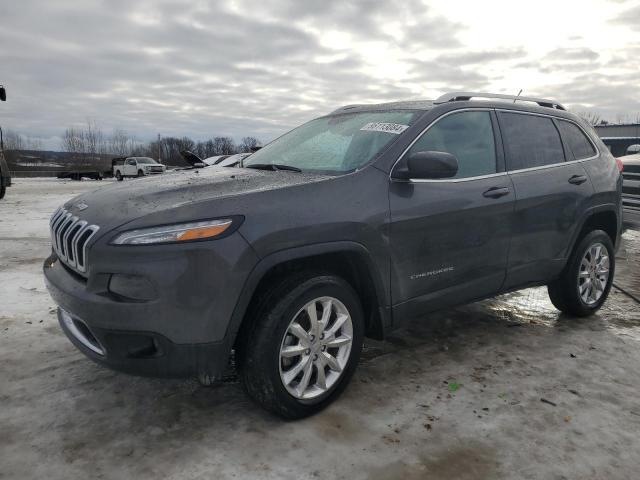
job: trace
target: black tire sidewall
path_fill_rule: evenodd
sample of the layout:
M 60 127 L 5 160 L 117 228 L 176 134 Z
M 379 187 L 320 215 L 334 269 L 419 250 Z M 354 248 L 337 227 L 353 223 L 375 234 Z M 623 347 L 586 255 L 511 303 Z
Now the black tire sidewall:
M 268 384 L 268 390 L 272 392 L 276 413 L 292 418 L 301 418 L 312 414 L 322 409 L 340 395 L 349 382 L 356 368 L 362 347 L 364 335 L 364 317 L 359 298 L 351 286 L 341 278 L 331 275 L 323 275 L 308 279 L 289 293 L 275 300 L 265 317 L 256 320 L 264 323 L 264 328 L 260 329 L 264 338 L 256 339 L 254 346 L 258 349 L 254 368 L 265 369 L 262 376 Z M 332 388 L 317 398 L 310 400 L 299 400 L 292 396 L 286 389 L 281 380 L 279 368 L 280 362 L 279 353 L 282 340 L 292 319 L 306 304 L 316 298 L 326 296 L 336 298 L 344 304 L 351 317 L 353 328 L 353 340 L 348 362 L 342 375 Z

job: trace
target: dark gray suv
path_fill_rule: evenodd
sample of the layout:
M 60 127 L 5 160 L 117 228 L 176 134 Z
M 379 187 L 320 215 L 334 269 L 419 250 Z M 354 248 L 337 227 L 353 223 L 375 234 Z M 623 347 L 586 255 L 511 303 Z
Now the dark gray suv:
M 145 375 L 198 376 L 206 382 L 220 378 L 234 352 L 239 375 L 248 393 L 264 407 L 290 419 L 315 413 L 337 397 L 347 384 L 356 367 L 365 335 L 376 338 L 427 312 L 531 286 L 546 284 L 552 301 L 561 311 L 578 316 L 590 315 L 603 304 L 611 287 L 621 226 L 621 175 L 615 160 L 588 125 L 551 100 L 457 92 L 429 101 L 347 106 L 292 130 L 244 160 L 237 168 L 210 167 L 178 172 L 81 195 L 63 205 L 51 218 L 53 252 L 43 265 L 48 288 L 59 307 L 60 324 L 70 339 L 89 358 L 115 369 Z

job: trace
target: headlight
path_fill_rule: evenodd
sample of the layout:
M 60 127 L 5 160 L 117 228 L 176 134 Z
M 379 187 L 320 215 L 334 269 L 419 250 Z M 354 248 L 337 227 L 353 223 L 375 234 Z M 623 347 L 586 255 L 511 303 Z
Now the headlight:
M 218 219 L 203 221 L 168 225 L 127 231 L 117 236 L 111 243 L 117 245 L 140 245 L 170 243 L 209 239 L 219 236 L 225 232 L 233 223 L 233 219 Z

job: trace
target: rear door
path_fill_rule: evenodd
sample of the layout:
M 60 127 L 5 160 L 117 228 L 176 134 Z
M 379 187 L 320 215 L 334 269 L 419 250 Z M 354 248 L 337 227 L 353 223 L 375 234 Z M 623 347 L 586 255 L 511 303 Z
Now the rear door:
M 494 113 L 489 109 L 475 109 L 454 112 L 441 117 L 426 130 L 403 156 L 420 151 L 440 151 L 453 154 L 458 159 L 459 169 L 455 178 L 440 180 L 391 180 L 389 195 L 391 216 L 390 237 L 394 318 L 402 319 L 416 314 L 494 294 L 499 291 L 505 278 L 514 204 L 514 196 L 511 181 L 504 170 L 503 156 Z
M 516 198 L 514 227 L 510 250 L 508 271 L 505 289 L 549 281 L 563 269 L 574 229 L 581 219 L 581 214 L 587 208 L 593 193 L 593 188 L 587 174 L 580 161 L 575 160 L 568 146 L 563 144 L 557 121 L 549 116 L 513 111 L 498 111 L 498 115 L 508 170 L 514 185 Z

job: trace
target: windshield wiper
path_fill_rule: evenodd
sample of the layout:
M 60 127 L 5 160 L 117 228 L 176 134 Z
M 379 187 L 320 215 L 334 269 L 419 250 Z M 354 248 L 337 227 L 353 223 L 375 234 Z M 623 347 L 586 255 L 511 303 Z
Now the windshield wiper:
M 279 164 L 264 164 L 254 164 L 246 165 L 245 168 L 250 168 L 264 170 L 269 170 L 276 171 L 283 170 L 292 171 L 300 173 L 303 171 L 296 167 L 287 165 Z

